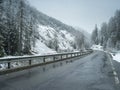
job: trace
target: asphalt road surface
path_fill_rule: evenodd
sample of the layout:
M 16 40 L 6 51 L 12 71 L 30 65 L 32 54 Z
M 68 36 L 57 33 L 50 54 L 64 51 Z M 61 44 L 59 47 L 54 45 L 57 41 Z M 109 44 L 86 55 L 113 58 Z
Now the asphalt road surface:
M 70 60 L 59 62 L 52 64 L 46 65 L 31 69 L 18 72 L 10 74 L 0 76 L 0 90 L 120 90 L 119 85 L 120 84 L 116 84 L 111 65 L 110 61 L 107 54 L 101 51 L 96 51 L 91 54 L 77 59 L 75 60 Z M 114 61 L 112 61 L 115 66 L 117 72 L 119 76 L 120 74 L 120 64 Z

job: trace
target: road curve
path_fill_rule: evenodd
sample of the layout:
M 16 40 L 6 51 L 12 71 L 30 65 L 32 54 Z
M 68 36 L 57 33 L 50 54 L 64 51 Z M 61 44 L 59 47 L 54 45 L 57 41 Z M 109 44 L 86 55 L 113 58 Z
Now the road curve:
M 80 59 L 74 60 L 69 60 L 65 61 L 47 65 L 31 69 L 18 72 L 6 75 L 0 76 L 0 90 L 117 90 L 117 89 L 120 90 L 120 89 L 118 89 L 116 83 L 115 85 L 114 77 L 112 73 L 113 72 L 109 61 L 107 56 L 109 56 L 105 53 L 101 51 L 94 51 L 93 53 L 87 56 L 79 58 Z

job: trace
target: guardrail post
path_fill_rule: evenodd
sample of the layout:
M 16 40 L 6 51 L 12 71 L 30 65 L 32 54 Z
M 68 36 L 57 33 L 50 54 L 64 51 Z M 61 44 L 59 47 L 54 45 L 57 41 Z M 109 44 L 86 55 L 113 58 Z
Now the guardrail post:
M 62 54 L 61 56 L 61 61 L 62 59 Z
M 83 55 L 83 52 L 81 52 L 81 55 Z
M 8 62 L 8 69 L 12 68 L 11 67 L 10 63 L 11 64 L 12 63 Z
M 66 58 L 68 58 L 68 54 L 66 54 Z
M 78 56 L 78 53 L 76 53 L 76 56 Z
M 31 59 L 30 61 L 29 59 L 29 65 L 33 64 L 32 63 Z
M 43 61 L 45 64 L 45 57 L 43 57 Z
M 53 56 L 53 61 L 55 61 L 55 56 Z

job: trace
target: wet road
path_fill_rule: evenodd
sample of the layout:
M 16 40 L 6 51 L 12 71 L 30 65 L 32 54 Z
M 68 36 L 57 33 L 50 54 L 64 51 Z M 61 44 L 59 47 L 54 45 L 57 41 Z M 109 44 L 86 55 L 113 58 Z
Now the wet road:
M 31 69 L 14 73 L 2 76 L 0 76 L 0 90 L 118 90 L 116 89 L 120 90 L 115 83 L 114 77 L 112 73 L 112 69 L 109 61 L 107 56 L 104 52 L 98 51 L 96 51 L 91 54 L 85 57 L 82 57 L 78 59 L 74 60 L 69 60 L 52 64 L 47 65 Z

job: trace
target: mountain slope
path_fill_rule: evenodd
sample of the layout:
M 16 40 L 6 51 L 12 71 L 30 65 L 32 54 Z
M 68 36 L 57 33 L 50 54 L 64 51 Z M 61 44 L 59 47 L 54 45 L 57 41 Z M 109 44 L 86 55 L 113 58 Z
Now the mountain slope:
M 71 26 L 65 24 L 60 21 L 53 18 L 44 14 L 41 12 L 35 9 L 34 7 L 30 6 L 26 0 L 2 0 L 0 4 L 1 9 L 0 20 L 1 20 L 0 24 L 0 31 L 1 29 L 0 36 L 4 39 L 0 39 L 2 43 L 0 48 L 2 48 L 1 52 L 0 53 L 6 55 L 16 55 L 35 54 L 51 53 L 64 52 L 68 52 L 72 51 L 77 50 L 88 48 L 89 44 L 89 43 L 86 42 L 86 37 L 83 33 L 78 30 L 77 30 Z

